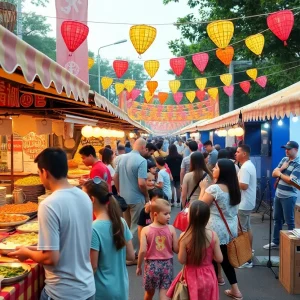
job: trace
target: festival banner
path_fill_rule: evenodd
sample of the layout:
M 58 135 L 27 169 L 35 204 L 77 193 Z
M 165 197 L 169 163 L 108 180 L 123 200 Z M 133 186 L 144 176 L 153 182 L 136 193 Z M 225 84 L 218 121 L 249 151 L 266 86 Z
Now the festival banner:
M 88 0 L 55 0 L 56 6 L 56 13 L 57 19 L 56 28 L 56 60 L 60 65 L 64 67 L 74 75 L 78 77 L 84 81 L 88 83 L 89 82 L 88 69 L 88 48 L 87 39 L 82 43 L 76 51 L 71 54 L 66 45 L 63 39 L 61 32 L 61 26 L 64 21 L 69 20 L 77 21 L 83 23 L 87 25 L 88 13 Z

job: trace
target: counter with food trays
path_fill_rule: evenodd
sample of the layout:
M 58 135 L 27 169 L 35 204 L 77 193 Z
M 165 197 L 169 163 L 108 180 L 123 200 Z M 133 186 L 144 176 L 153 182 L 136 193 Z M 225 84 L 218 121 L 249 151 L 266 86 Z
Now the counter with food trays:
M 41 291 L 44 285 L 44 272 L 43 267 L 30 260 L 28 260 L 22 263 L 15 259 L 7 256 L 9 253 L 15 251 L 18 246 L 36 246 L 38 243 L 38 221 L 36 220 L 38 207 L 38 203 L 28 202 L 21 204 L 7 204 L 1 207 L 0 208 L 0 277 L 1 285 L 0 300 L 5 299 L 38 299 Z

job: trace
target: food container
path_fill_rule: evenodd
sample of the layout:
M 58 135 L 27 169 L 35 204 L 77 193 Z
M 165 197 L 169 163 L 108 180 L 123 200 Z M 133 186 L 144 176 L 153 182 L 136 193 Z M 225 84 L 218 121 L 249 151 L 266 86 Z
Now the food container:
M 11 285 L 16 283 L 22 280 L 26 277 L 28 276 L 28 275 L 31 271 L 31 266 L 27 264 L 23 263 L 11 262 L 13 263 L 0 263 L 0 269 L 1 271 L 1 266 L 4 266 L 14 268 L 18 268 L 22 267 L 24 269 L 24 273 L 20 275 L 12 277 L 6 278 L 4 277 L 1 283 L 2 286 Z M 1 277 L 1 273 L 0 275 Z
M 25 223 L 29 220 L 30 217 L 26 215 L 18 214 L 2 214 L 1 213 L 0 218 L 6 216 L 7 216 L 8 219 L 11 219 L 11 221 L 1 221 L 0 219 L 0 227 L 10 227 L 24 224 Z M 14 220 L 14 216 L 19 217 L 20 217 L 18 221 Z
M 16 228 L 18 232 L 23 233 L 32 233 L 30 232 L 38 233 L 39 229 L 38 231 L 38 221 L 32 221 L 34 222 L 29 222 L 25 224 L 21 225 Z

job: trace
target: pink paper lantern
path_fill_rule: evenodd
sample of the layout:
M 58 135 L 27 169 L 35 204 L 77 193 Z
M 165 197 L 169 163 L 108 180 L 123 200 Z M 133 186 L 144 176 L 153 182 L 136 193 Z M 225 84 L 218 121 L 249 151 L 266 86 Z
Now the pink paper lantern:
M 201 73 L 202 75 L 208 63 L 209 59 L 209 55 L 206 53 L 196 53 L 198 54 L 194 54 L 192 57 L 193 62 L 198 69 Z
M 183 92 L 178 92 L 174 94 L 173 95 L 174 100 L 178 105 L 180 103 L 183 98 Z
M 178 76 L 180 76 L 183 71 L 185 67 L 186 63 L 185 59 L 182 57 L 178 57 L 180 58 L 174 58 L 170 59 L 170 65 L 174 73 Z
M 137 98 L 140 94 L 141 91 L 139 89 L 136 89 L 132 90 L 131 94 L 131 98 L 133 101 L 137 99 Z
M 263 88 L 265 88 L 267 83 L 267 77 L 265 76 L 261 76 L 256 79 L 257 84 L 258 84 Z
M 229 97 L 232 96 L 232 95 L 234 91 L 234 86 L 230 85 L 231 86 L 223 86 L 223 90 Z
M 244 81 L 240 83 L 240 86 L 245 93 L 248 94 L 250 90 L 251 85 L 249 81 Z

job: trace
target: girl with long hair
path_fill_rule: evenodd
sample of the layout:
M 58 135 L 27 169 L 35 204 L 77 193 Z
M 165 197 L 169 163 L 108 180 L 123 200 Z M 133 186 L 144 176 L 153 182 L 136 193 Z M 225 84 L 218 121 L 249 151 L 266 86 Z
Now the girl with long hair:
M 238 300 L 243 298 L 241 293 L 238 287 L 236 275 L 234 268 L 229 261 L 227 251 L 227 245 L 231 239 L 228 231 L 216 205 L 216 202 L 221 210 L 232 234 L 235 238 L 238 234 L 238 206 L 241 200 L 241 194 L 234 164 L 230 159 L 219 159 L 213 170 L 213 176 L 216 183 L 208 187 L 208 183 L 205 179 L 200 183 L 201 191 L 199 199 L 207 203 L 210 207 L 210 217 L 207 228 L 216 232 L 220 240 L 221 249 L 223 256 L 223 261 L 221 264 L 223 270 L 231 286 L 231 290 L 225 290 L 225 294 L 229 297 Z M 217 266 L 214 262 L 216 274 L 218 274 Z M 222 277 L 217 279 L 221 281 Z
M 172 195 L 171 206 L 173 206 L 175 201 L 175 192 L 176 190 L 177 203 L 177 207 L 181 206 L 180 205 L 180 175 L 181 165 L 183 158 L 178 152 L 176 145 L 172 144 L 169 148 L 169 154 L 166 158 L 166 164 L 168 165 L 171 172 L 173 178 L 172 185 Z
M 181 199 L 183 208 L 186 204 L 186 201 L 190 198 L 189 200 L 192 202 L 199 199 L 200 192 L 200 188 L 199 183 L 205 174 L 206 174 L 210 182 L 213 178 L 211 171 L 207 168 L 207 166 L 205 163 L 204 157 L 202 153 L 197 151 L 193 153 L 192 153 L 190 161 L 190 172 L 186 173 L 183 180 L 182 186 Z M 192 193 L 192 192 L 196 186 L 198 186 L 197 187 L 193 194 Z
M 189 208 L 189 225 L 186 231 L 181 234 L 179 241 L 179 248 L 178 259 L 181 264 L 185 265 L 184 270 L 178 274 L 167 293 L 167 296 L 171 298 L 173 295 L 175 287 L 183 272 L 183 275 L 188 287 L 189 297 L 191 299 L 204 300 L 219 300 L 219 293 L 218 284 L 213 264 L 213 260 L 221 262 L 223 258 L 220 248 L 218 237 L 216 233 L 206 228 L 210 215 L 210 210 L 208 205 L 201 201 L 194 201 Z
M 111 176 L 111 178 L 113 178 L 115 174 L 115 170 L 113 166 L 114 152 L 110 148 L 104 147 L 102 153 L 102 162 L 105 164 L 109 171 Z M 112 190 L 113 194 L 117 194 L 117 193 L 116 189 L 114 185 L 114 181 L 112 179 Z
M 127 225 L 125 220 L 121 217 L 122 213 L 118 203 L 111 193 L 109 192 L 107 183 L 99 177 L 96 177 L 87 181 L 83 186 L 83 191 L 88 194 L 93 204 L 93 209 L 96 219 L 93 224 L 92 240 L 90 254 L 91 262 L 94 272 L 96 288 L 96 299 L 128 300 L 129 294 L 129 288 L 128 275 L 126 267 L 126 259 L 131 261 L 135 259 L 135 255 L 132 243 L 132 235 Z

